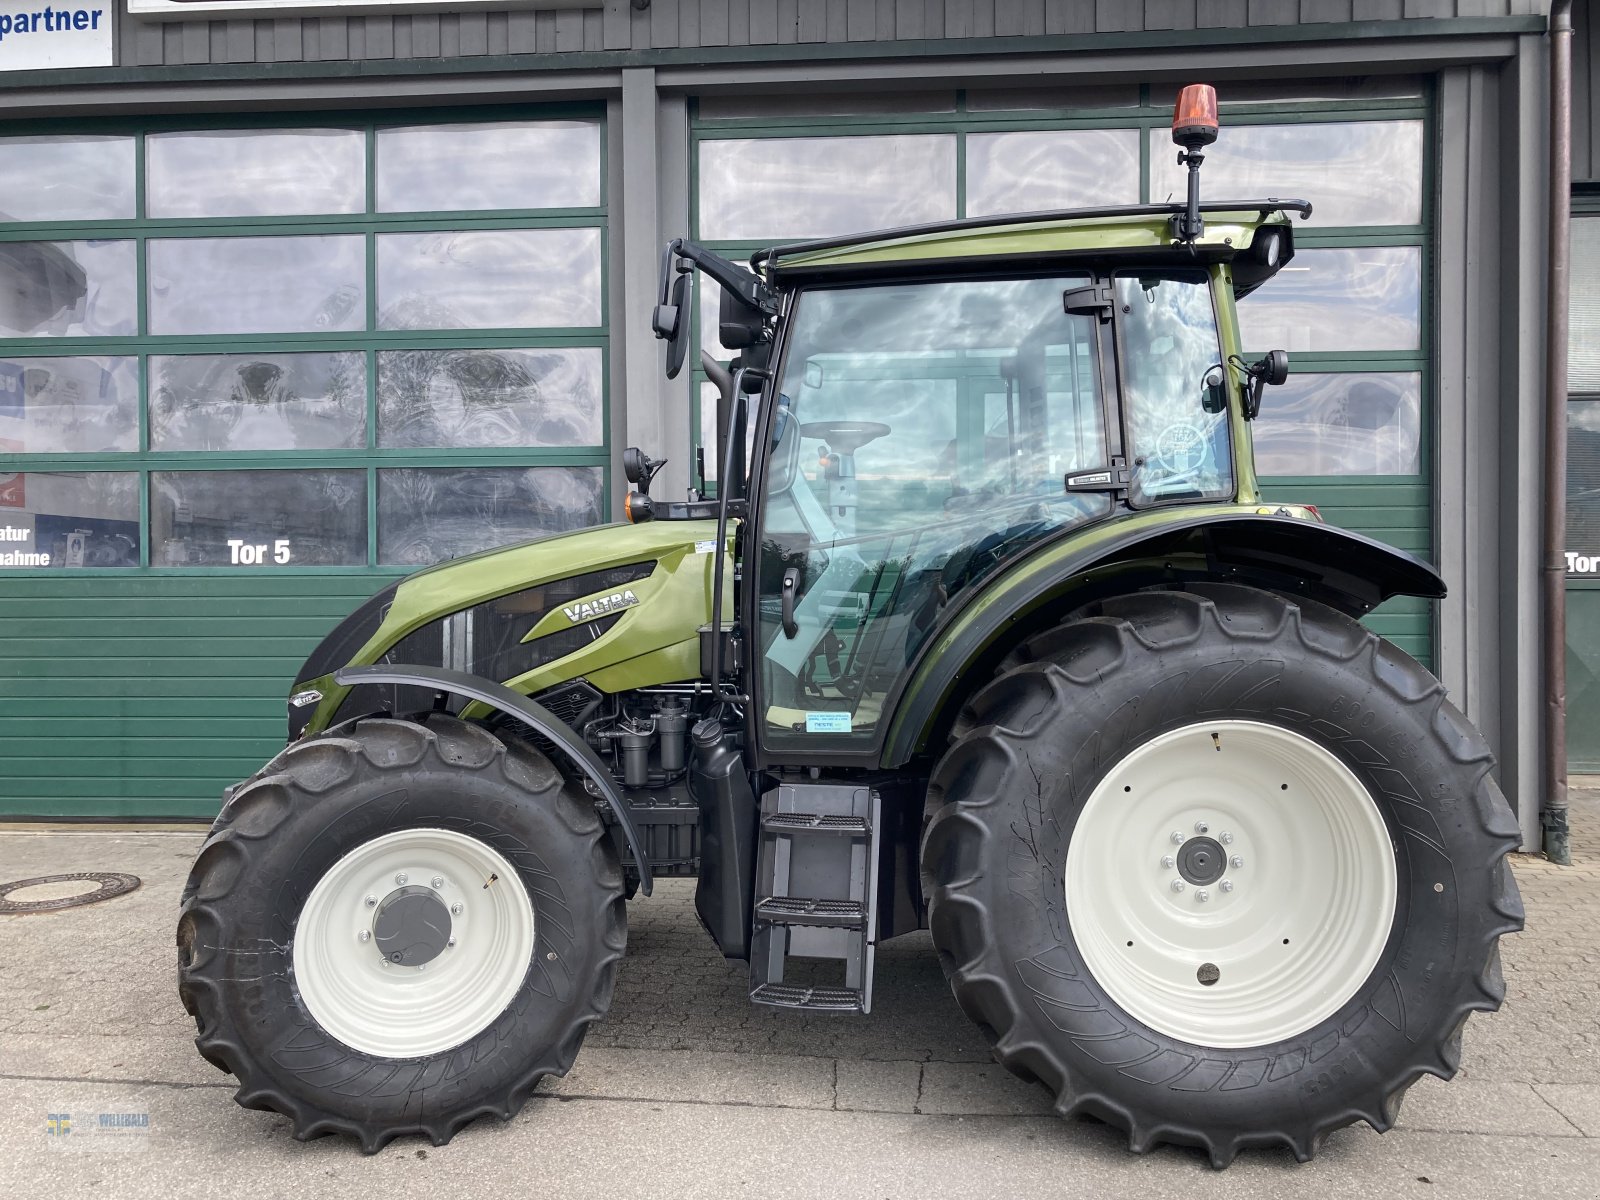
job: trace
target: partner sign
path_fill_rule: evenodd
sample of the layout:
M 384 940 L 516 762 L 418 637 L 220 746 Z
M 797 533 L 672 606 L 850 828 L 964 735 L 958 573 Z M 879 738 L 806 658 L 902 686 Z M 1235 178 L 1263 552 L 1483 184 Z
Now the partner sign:
M 26 0 L 0 0 L 0 72 L 113 65 L 112 10 L 109 3 L 50 4 Z

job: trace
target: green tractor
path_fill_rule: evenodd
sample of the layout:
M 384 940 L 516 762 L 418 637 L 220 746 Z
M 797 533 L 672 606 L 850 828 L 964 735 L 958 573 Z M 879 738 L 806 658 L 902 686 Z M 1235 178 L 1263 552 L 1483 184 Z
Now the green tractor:
M 1280 1145 L 1308 1160 L 1330 1131 L 1359 1120 L 1387 1130 L 1413 1081 L 1456 1072 L 1465 1018 L 1502 1002 L 1497 940 L 1523 923 L 1507 855 L 1520 840 L 1485 743 L 1426 669 L 1358 623 L 1389 596 L 1443 596 L 1439 574 L 1416 558 L 1322 522 L 1315 508 L 1263 502 L 1252 466 L 1251 422 L 1288 359 L 1243 360 L 1234 303 L 1291 260 L 1297 199 L 1200 202 L 1197 168 L 1217 129 L 1214 93 L 1186 88 L 1173 131 L 1191 180 L 1182 202 L 960 221 L 775 247 L 740 265 L 683 240 L 667 247 L 654 323 L 674 375 L 685 362 L 695 272 L 716 280 L 729 370 L 702 356 L 720 395 L 715 497 L 704 475 L 685 501 L 650 498 L 651 458 L 627 451 L 629 521 L 445 562 L 384 589 L 334 629 L 302 667 L 288 701 L 289 746 L 229 795 L 185 888 L 177 934 L 180 989 L 204 1057 L 240 1080 L 239 1103 L 288 1115 L 298 1138 L 343 1131 L 372 1153 L 401 1133 L 444 1141 L 480 1114 L 511 1118 L 542 1078 L 569 1070 L 588 1026 L 606 1014 L 626 939 L 625 903 L 665 876 L 694 876 L 697 915 L 725 957 L 748 962 L 751 1002 L 802 1011 L 869 1012 L 878 942 L 926 927 L 957 1001 L 1008 1069 L 1051 1088 L 1063 1117 L 1085 1112 L 1125 1129 L 1136 1152 L 1167 1142 L 1201 1147 L 1221 1167 L 1246 1146 Z

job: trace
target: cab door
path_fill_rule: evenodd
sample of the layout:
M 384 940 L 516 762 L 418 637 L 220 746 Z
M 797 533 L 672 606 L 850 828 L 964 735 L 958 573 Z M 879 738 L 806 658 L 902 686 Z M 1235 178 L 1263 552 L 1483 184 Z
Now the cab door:
M 1110 513 L 1108 494 L 1068 492 L 1066 478 L 1109 463 L 1111 327 L 1099 312 L 1068 310 L 1068 298 L 1091 281 L 1083 275 L 1038 278 L 919 281 L 804 291 L 794 302 L 765 438 L 750 581 L 757 590 L 747 615 L 756 660 L 753 719 L 765 759 L 801 763 L 876 752 L 887 707 L 931 633 L 994 571 L 1040 541 Z

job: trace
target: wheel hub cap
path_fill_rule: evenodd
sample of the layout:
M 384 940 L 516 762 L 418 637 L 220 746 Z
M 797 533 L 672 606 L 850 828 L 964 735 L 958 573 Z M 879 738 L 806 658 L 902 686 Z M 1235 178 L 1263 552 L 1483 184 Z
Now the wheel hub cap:
M 1185 841 L 1177 855 L 1176 868 L 1187 883 L 1202 886 L 1214 883 L 1222 878 L 1227 862 L 1227 858 L 1220 843 L 1208 837 L 1200 836 Z
M 404 966 L 419 966 L 430 962 L 443 953 L 450 940 L 452 925 L 448 909 L 433 890 L 412 885 L 396 889 L 377 907 L 372 929 L 379 952 L 393 964 Z
M 1394 843 L 1375 801 L 1349 767 L 1319 743 L 1282 727 L 1247 721 L 1194 723 L 1147 741 L 1113 766 L 1086 800 L 1073 831 L 1065 871 L 1065 897 L 1071 933 L 1090 972 L 1117 1006 L 1152 1029 L 1193 1044 L 1227 1049 L 1266 1045 L 1303 1033 L 1328 1019 L 1353 997 L 1375 970 L 1393 925 L 1398 890 Z

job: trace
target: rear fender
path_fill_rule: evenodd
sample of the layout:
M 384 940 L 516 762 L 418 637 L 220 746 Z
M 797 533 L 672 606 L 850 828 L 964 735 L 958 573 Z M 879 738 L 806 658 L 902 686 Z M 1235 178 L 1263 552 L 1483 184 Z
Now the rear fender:
M 1446 584 L 1435 569 L 1420 559 L 1366 536 L 1306 518 L 1242 512 L 1237 508 L 1213 514 L 1197 513 L 1155 527 L 1132 524 L 1124 531 L 1078 544 L 1068 541 L 1026 559 L 981 589 L 982 595 L 925 647 L 897 704 L 881 760 L 884 767 L 897 768 L 928 748 L 934 735 L 948 727 L 965 696 L 988 679 L 1006 652 L 1035 629 L 1103 596 L 1144 587 L 1205 579 L 1237 582 L 1318 601 L 1358 618 L 1395 595 L 1443 598 Z

